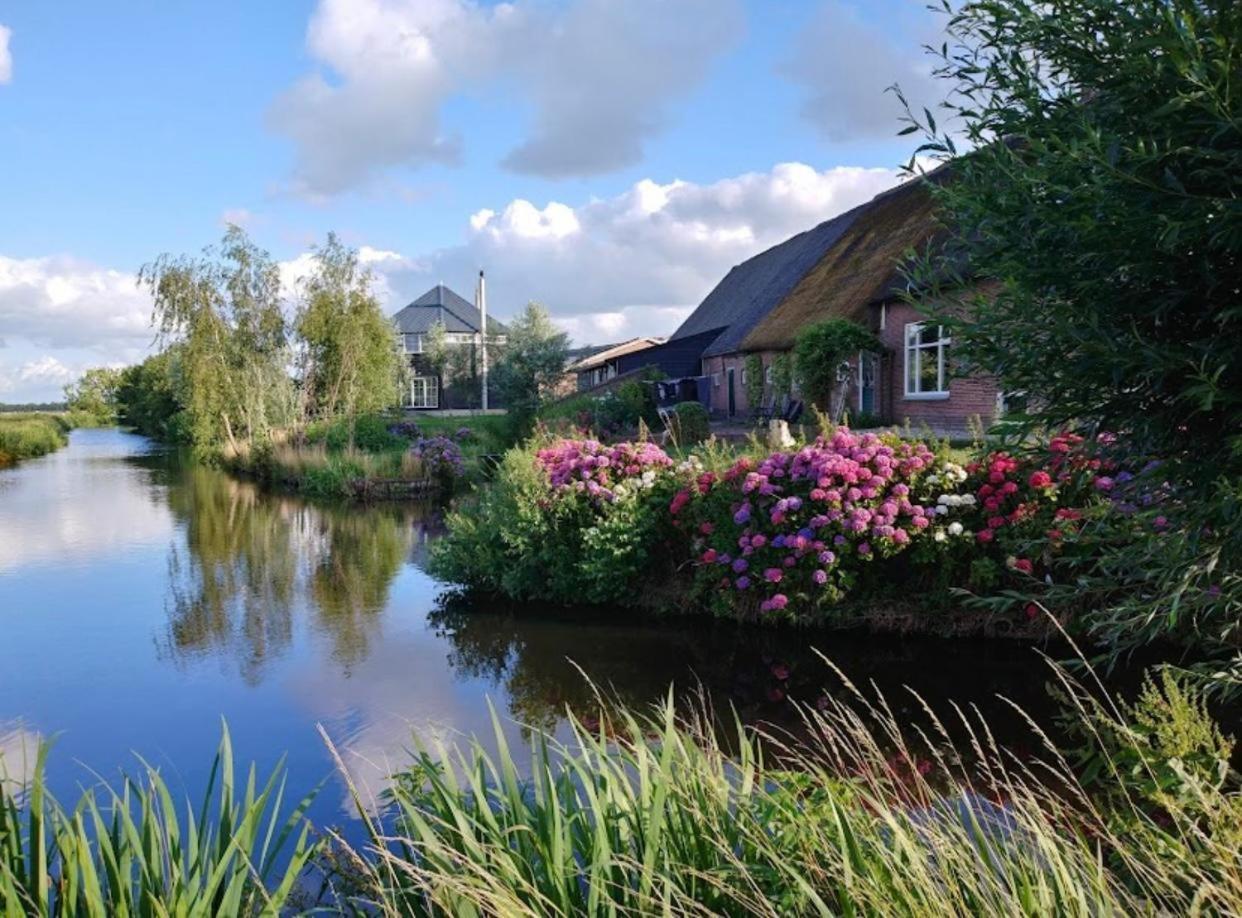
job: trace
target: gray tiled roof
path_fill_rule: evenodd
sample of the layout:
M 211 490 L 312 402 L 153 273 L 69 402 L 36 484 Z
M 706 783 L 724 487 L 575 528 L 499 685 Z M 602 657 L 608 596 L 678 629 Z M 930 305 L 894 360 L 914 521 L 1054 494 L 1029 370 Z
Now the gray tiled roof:
M 841 236 L 864 208 L 864 204 L 780 243 L 732 268 L 672 336 L 672 341 L 718 328 L 724 329 L 707 348 L 702 356 L 711 356 L 736 350 L 749 331 L 783 299 Z
M 443 284 L 438 284 L 396 313 L 392 319 L 400 331 L 407 334 L 427 333 L 437 322 L 442 322 L 448 332 L 469 333 L 477 332 L 481 323 L 481 317 L 474 305 Z M 488 321 L 488 336 L 508 334 L 508 329 L 504 324 L 489 316 Z

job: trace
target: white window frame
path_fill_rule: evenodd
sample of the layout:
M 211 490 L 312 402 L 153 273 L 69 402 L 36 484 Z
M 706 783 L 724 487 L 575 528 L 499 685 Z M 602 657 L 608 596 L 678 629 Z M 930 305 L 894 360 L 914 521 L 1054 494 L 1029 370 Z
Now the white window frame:
M 439 385 L 436 377 L 416 377 L 411 378 L 410 387 L 411 407 L 422 409 L 439 409 Z M 421 398 L 418 392 L 421 383 L 422 392 Z
M 422 354 L 424 351 L 424 336 L 420 333 L 404 333 L 402 336 L 402 347 L 405 354 Z M 412 350 L 409 346 L 410 339 L 413 339 L 415 346 Z
M 904 329 L 903 350 L 904 396 L 905 400 L 940 400 L 949 398 L 949 380 L 948 351 L 951 344 L 951 337 L 945 334 L 944 326 L 938 326 L 938 338 L 935 342 L 921 343 L 921 334 L 927 323 L 906 323 Z M 920 390 L 922 361 L 929 356 L 937 361 L 937 388 L 933 390 Z

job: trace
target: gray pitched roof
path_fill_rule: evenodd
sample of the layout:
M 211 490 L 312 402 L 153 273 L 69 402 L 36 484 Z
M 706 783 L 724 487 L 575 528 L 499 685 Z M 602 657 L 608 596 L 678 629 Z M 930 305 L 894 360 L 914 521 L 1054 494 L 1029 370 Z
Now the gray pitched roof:
M 865 205 L 860 206 L 780 243 L 732 268 L 672 336 L 672 340 L 703 333 L 715 328 L 723 329 L 706 349 L 703 357 L 735 351 L 752 328 L 787 296 L 805 275 L 848 228 Z
M 411 334 L 427 333 L 437 322 L 442 322 L 448 332 L 471 333 L 477 332 L 481 324 L 481 315 L 474 305 L 443 284 L 438 284 L 396 313 L 392 319 L 402 333 Z M 488 336 L 508 334 L 508 329 L 504 324 L 489 316 L 488 321 Z

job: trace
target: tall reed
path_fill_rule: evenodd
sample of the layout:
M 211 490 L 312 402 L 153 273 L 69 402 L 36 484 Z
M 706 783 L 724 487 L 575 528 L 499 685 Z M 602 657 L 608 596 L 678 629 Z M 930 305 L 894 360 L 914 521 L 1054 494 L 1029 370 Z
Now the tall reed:
M 50 453 L 66 445 L 71 424 L 61 415 L 34 413 L 0 413 L 0 467 L 14 463 L 22 459 L 32 458 Z
M 614 710 L 593 730 L 574 719 L 566 742 L 538 734 L 525 780 L 497 722 L 492 753 L 476 742 L 462 748 L 422 748 L 390 792 L 397 831 L 388 832 L 358 803 L 373 836 L 368 850 L 343 849 L 359 891 L 345 904 L 360 911 L 407 915 L 597 916 L 608 915 L 688 915 L 1237 914 L 1242 908 L 1242 862 L 1237 839 L 1242 809 L 1237 791 L 1199 784 L 1189 800 L 1164 799 L 1157 807 L 1132 792 L 1134 759 L 1108 754 L 1119 797 L 1105 804 L 1079 780 L 1066 755 L 1034 724 L 1041 752 L 1026 760 L 999 747 L 980 718 L 955 707 L 943 721 L 924 704 L 925 726 L 912 732 L 883 697 L 868 698 L 846 683 L 850 698 L 803 709 L 800 740 L 758 734 L 734 723 L 727 755 L 705 711 L 688 721 L 677 719 L 671 698 L 648 716 Z M 1079 721 L 1129 731 L 1119 708 L 1100 702 L 1058 670 Z M 1138 759 L 1138 769 L 1156 771 L 1157 763 Z
M 7 916 L 246 915 L 278 915 L 289 902 L 300 875 L 318 851 L 303 816 L 313 794 L 303 798 L 286 817 L 281 815 L 286 783 L 281 765 L 260 785 L 253 764 L 245 776 L 244 786 L 238 783 L 230 738 L 225 728 L 198 811 L 186 800 L 182 814 L 159 770 L 144 762 L 140 779 L 125 778 L 119 788 L 104 783 L 86 791 L 71 811 L 63 807 L 48 793 L 44 776 L 48 747 L 41 744 L 29 781 L 16 788 L 0 779 L 0 914 Z

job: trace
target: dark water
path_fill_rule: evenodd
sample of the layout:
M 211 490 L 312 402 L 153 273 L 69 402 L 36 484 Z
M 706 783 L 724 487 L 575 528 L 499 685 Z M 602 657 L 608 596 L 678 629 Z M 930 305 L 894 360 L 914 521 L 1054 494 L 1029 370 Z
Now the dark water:
M 489 699 L 504 719 L 511 744 L 521 744 L 524 723 L 558 729 L 566 705 L 589 716 L 592 693 L 574 664 L 628 702 L 656 701 L 672 684 L 704 687 L 719 706 L 733 705 L 746 720 L 783 720 L 791 697 L 813 701 L 833 679 L 811 648 L 823 650 L 858 684 L 873 680 L 889 693 L 899 716 L 915 717 L 918 707 L 900 689 L 907 684 L 931 699 L 978 703 L 1001 729 L 1017 720 L 995 696 L 1000 692 L 1035 711 L 1045 707 L 1046 668 L 1032 649 L 1017 644 L 854 637 L 814 632 L 741 629 L 717 623 L 647 623 L 618 612 L 586 616 L 439 603 L 444 588 L 421 569 L 437 523 L 430 507 L 329 507 L 274 494 L 158 450 L 143 438 L 113 430 L 81 430 L 61 452 L 0 473 L 0 752 L 12 773 L 37 738 L 55 738 L 50 777 L 54 791 L 68 799 L 78 787 L 136 765 L 135 753 L 160 766 L 175 787 L 197 796 L 226 719 L 239 757 L 269 767 L 287 753 L 292 790 L 306 790 L 333 773 L 318 725 L 340 746 L 350 772 L 367 794 L 379 793 L 416 738 L 429 742 L 490 733 Z M 352 817 L 342 781 L 331 778 L 311 811 L 321 824 L 348 823 Z

